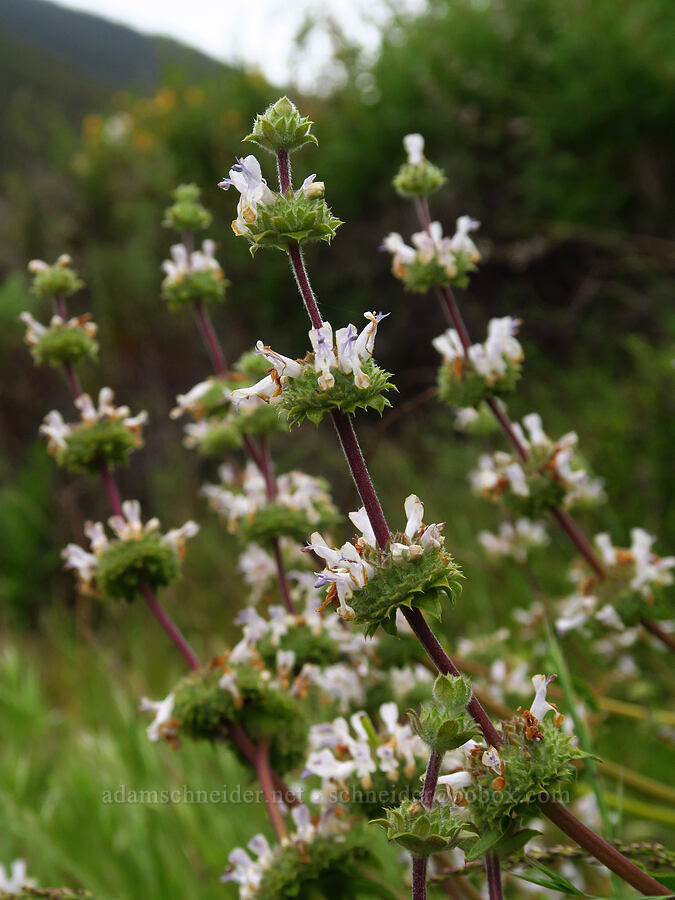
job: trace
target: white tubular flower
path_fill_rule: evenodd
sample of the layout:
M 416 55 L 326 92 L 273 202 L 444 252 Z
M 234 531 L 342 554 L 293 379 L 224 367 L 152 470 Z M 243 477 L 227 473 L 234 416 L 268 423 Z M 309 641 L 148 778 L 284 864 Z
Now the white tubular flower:
M 64 420 L 60 412 L 53 410 L 44 417 L 44 423 L 40 426 L 39 431 L 47 437 L 47 446 L 49 454 L 54 454 L 66 448 L 68 438 L 72 433 L 72 429 Z
M 472 775 L 469 771 L 462 770 L 451 774 L 443 775 L 438 778 L 438 784 L 446 787 L 449 797 L 454 800 L 457 794 L 462 788 L 471 787 L 474 783 L 474 779 Z
M 48 329 L 34 318 L 29 312 L 22 312 L 18 318 L 28 327 L 25 338 L 26 343 L 30 345 L 34 345 L 46 334 Z M 59 317 L 54 317 L 59 319 L 60 322 L 64 321 Z
M 559 615 L 555 622 L 556 631 L 562 636 L 569 632 L 584 626 L 589 617 L 594 611 L 598 602 L 596 596 L 586 596 L 579 594 L 574 594 L 567 598 L 560 604 L 558 609 Z
M 313 532 L 310 537 L 310 541 L 305 549 L 313 552 L 327 563 L 331 567 L 339 566 L 341 557 L 339 551 L 329 547 L 325 540 L 319 532 Z
M 170 251 L 172 260 L 166 260 L 162 263 L 161 268 L 166 275 L 163 286 L 181 281 L 190 271 L 190 265 L 188 259 L 188 251 L 184 244 L 180 243 L 171 246 Z
M 279 377 L 285 376 L 294 378 L 299 376 L 302 371 L 302 365 L 296 360 L 291 359 L 280 354 L 275 351 L 270 347 L 263 344 L 259 339 L 256 344 L 256 352 L 261 355 L 272 365 Z
M 104 552 L 111 545 L 105 533 L 104 525 L 100 522 L 86 522 L 84 528 L 84 532 L 90 541 L 92 552 L 97 556 Z
M 411 494 L 404 500 L 404 509 L 407 517 L 407 521 L 405 531 L 406 536 L 412 541 L 420 530 L 424 513 L 424 506 L 417 495 Z
M 277 574 L 276 563 L 272 556 L 256 544 L 249 544 L 240 556 L 238 561 L 237 568 L 242 575 L 245 583 L 251 588 L 251 602 L 257 602 Z
M 349 518 L 362 535 L 361 539 L 371 547 L 376 547 L 377 543 L 373 529 L 368 516 L 364 507 L 359 508 L 361 509 L 349 513 Z
M 258 857 L 257 862 L 264 870 L 269 869 L 274 861 L 274 854 L 265 836 L 261 834 L 257 834 L 249 841 L 247 845 L 250 851 Z
M 371 312 L 364 313 L 364 318 L 368 319 L 370 324 L 364 327 L 356 340 L 355 349 L 360 359 L 364 362 L 371 358 L 374 350 L 374 343 L 379 323 L 390 314 Z
M 9 873 L 1 863 L 0 865 L 0 890 L 9 894 L 17 894 L 25 888 L 32 888 L 36 886 L 37 882 L 33 879 L 27 878 L 27 868 L 25 860 L 21 859 L 16 859 L 11 864 Z
M 537 413 L 532 413 L 523 417 L 523 424 L 527 430 L 529 437 L 528 443 L 533 447 L 542 447 L 547 448 L 551 443 L 551 441 L 544 431 L 541 416 Z
M 248 234 L 248 225 L 255 221 L 257 217 L 257 207 L 259 203 L 266 204 L 274 201 L 276 195 L 271 191 L 262 175 L 260 164 L 254 155 L 250 155 L 242 159 L 238 159 L 236 164 L 230 169 L 229 177 L 220 182 L 218 186 L 226 191 L 233 185 L 241 194 L 237 209 L 237 219 L 231 224 L 235 234 L 242 235 Z
M 176 732 L 176 726 L 175 722 L 172 718 L 174 703 L 174 696 L 171 692 L 163 701 L 153 701 L 143 697 L 140 702 L 139 707 L 139 711 L 150 711 L 155 713 L 155 717 L 153 721 L 146 729 L 148 737 L 151 741 L 156 742 L 163 738 L 168 739 L 175 738 Z
M 187 539 L 194 537 L 200 531 L 200 526 L 192 520 L 189 520 L 179 528 L 170 530 L 162 538 L 162 542 L 171 546 L 180 558 L 184 557 L 186 552 L 185 547 Z
M 297 196 L 301 193 L 308 199 L 319 199 L 325 197 L 325 183 L 322 181 L 315 181 L 316 177 L 316 173 L 314 173 L 305 178 L 299 190 L 295 191 L 295 195 Z
M 337 368 L 338 364 L 333 347 L 333 334 L 331 325 L 326 322 L 318 329 L 310 329 L 309 336 L 314 353 L 314 362 L 315 372 L 320 373 L 318 383 L 322 390 L 328 390 L 334 386 L 334 377 L 330 370 L 332 368 Z
M 331 779 L 341 781 L 353 774 L 355 770 L 355 764 L 353 760 L 341 762 L 336 760 L 332 752 L 327 748 L 309 755 L 304 773 L 316 775 L 324 779 Z
M 456 360 L 464 357 L 464 349 L 457 331 L 453 328 L 449 328 L 442 334 L 432 340 L 432 345 L 442 357 L 444 363 L 452 364 Z
M 508 465 L 505 470 L 505 474 L 509 481 L 512 490 L 517 496 L 527 497 L 530 493 L 523 467 L 518 463 L 515 462 Z
M 498 534 L 494 534 L 487 531 L 479 531 L 478 538 L 487 555 L 493 558 L 510 557 L 519 562 L 525 562 L 529 550 L 534 548 L 543 546 L 548 543 L 548 537 L 544 523 L 540 521 L 533 521 L 527 518 L 520 518 L 515 523 L 505 522 L 501 524 Z
M 481 260 L 481 255 L 472 239 L 469 237 L 469 233 L 476 230 L 480 227 L 480 222 L 466 215 L 458 218 L 456 224 L 456 231 L 450 242 L 451 249 L 456 254 L 466 254 L 472 263 L 476 263 Z
M 353 325 L 349 324 L 348 326 L 337 330 L 336 335 L 337 359 L 340 370 L 346 374 L 353 374 L 356 386 L 361 389 L 367 388 L 371 382 L 368 375 L 362 371 L 361 360 L 357 348 L 358 333 Z
M 64 568 L 73 570 L 77 573 L 79 588 L 82 593 L 91 593 L 93 590 L 93 585 L 98 565 L 98 559 L 95 554 L 89 553 L 77 544 L 69 543 L 60 554 L 64 560 Z
M 549 711 L 554 711 L 554 725 L 559 726 L 565 718 L 558 710 L 556 706 L 547 700 L 547 687 L 557 676 L 551 675 L 538 674 L 532 677 L 532 683 L 535 689 L 535 698 L 530 708 L 530 712 L 540 723 Z
M 116 515 L 109 518 L 107 522 L 120 540 L 140 540 L 143 536 L 159 529 L 159 521 L 156 517 L 151 519 L 144 525 L 141 518 L 141 507 L 138 500 L 129 500 L 122 503 L 123 516 Z
M 221 389 L 223 402 L 228 399 L 229 393 L 223 385 L 218 385 L 217 379 L 211 378 L 197 384 L 185 394 L 179 394 L 176 398 L 176 406 L 171 411 L 169 416 L 173 419 L 177 419 L 187 411 L 197 419 L 202 418 L 205 413 L 203 402 L 204 397 L 212 391 L 217 385 Z
M 600 533 L 595 536 L 594 542 L 599 552 L 604 565 L 609 566 L 615 565 L 617 561 L 617 553 L 616 548 L 612 545 L 610 537 L 608 533 Z
M 392 232 L 384 238 L 381 249 L 389 252 L 392 256 L 392 272 L 395 277 L 402 278 L 411 264 L 415 262 L 417 255 L 416 250 L 405 243 L 400 233 Z
M 36 275 L 47 270 L 49 266 L 45 261 L 36 259 L 32 259 L 27 265 L 27 269 L 31 274 Z
M 316 834 L 316 829 L 311 822 L 309 810 L 303 803 L 291 809 L 291 816 L 295 824 L 296 830 L 291 836 L 292 843 L 310 843 L 314 838 Z
M 315 588 L 320 588 L 330 584 L 335 585 L 336 594 L 339 603 L 338 614 L 346 620 L 350 620 L 354 618 L 354 610 L 345 602 L 353 597 L 354 589 L 354 583 L 350 573 L 345 570 L 325 570 L 317 575 L 317 579 L 315 583 Z
M 234 390 L 231 394 L 231 400 L 237 409 L 244 402 L 250 403 L 255 401 L 257 404 L 268 403 L 281 393 L 281 388 L 277 379 L 268 375 L 255 384 L 251 386 Z
M 424 137 L 418 133 L 412 133 L 404 136 L 403 141 L 404 148 L 407 154 L 409 164 L 414 165 L 418 165 L 422 163 L 424 159 Z
M 214 240 L 210 239 L 205 239 L 202 243 L 201 250 L 195 250 L 191 255 L 190 262 L 192 271 L 211 271 L 218 275 L 222 275 L 222 269 L 215 257 L 216 244 Z
M 503 774 L 503 765 L 498 752 L 494 746 L 490 746 L 482 755 L 481 760 L 483 765 L 487 768 L 493 771 L 498 775 Z
M 631 546 L 630 550 L 635 563 L 635 574 L 630 584 L 631 588 L 639 591 L 645 596 L 650 595 L 652 585 L 665 586 L 673 584 L 674 578 L 675 560 L 674 556 L 659 558 L 651 549 L 657 538 L 640 528 L 632 528 L 631 533 Z
M 264 869 L 258 862 L 254 862 L 245 850 L 236 847 L 229 855 L 228 860 L 230 865 L 226 871 L 221 877 L 221 882 L 234 882 L 239 885 L 239 900 L 253 900 L 260 885 L 264 874 Z

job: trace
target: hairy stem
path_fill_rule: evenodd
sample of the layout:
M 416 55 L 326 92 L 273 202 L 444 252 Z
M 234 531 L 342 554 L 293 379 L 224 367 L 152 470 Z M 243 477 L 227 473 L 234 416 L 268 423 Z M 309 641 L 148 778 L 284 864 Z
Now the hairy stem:
M 413 856 L 412 861 L 412 900 L 426 900 L 427 895 L 426 884 L 427 858 Z
M 269 737 L 265 736 L 259 740 L 256 756 L 256 770 L 270 818 L 276 833 L 277 838 L 281 844 L 288 836 L 283 817 L 275 795 L 275 789 L 269 759 Z
M 428 809 L 432 808 L 434 798 L 437 786 L 440 768 L 444 754 L 432 751 L 429 758 L 425 775 L 421 800 L 422 804 Z
M 563 806 L 547 796 L 539 798 L 539 807 L 544 815 L 583 848 L 618 876 L 643 894 L 649 896 L 671 896 L 672 892 L 626 858 L 620 852 L 589 829 Z
M 194 304 L 195 313 L 200 331 L 201 335 L 209 353 L 215 372 L 220 376 L 227 376 L 227 366 L 222 348 L 216 336 L 209 314 L 202 301 L 196 301 Z
M 489 852 L 485 858 L 485 866 L 486 870 L 489 896 L 490 900 L 503 900 L 503 895 L 499 857 L 493 852 Z
M 153 591 L 147 584 L 141 583 L 139 586 L 139 590 L 144 597 L 149 607 L 164 630 L 171 639 L 181 654 L 193 670 L 200 667 L 199 660 L 178 628 L 166 612 Z

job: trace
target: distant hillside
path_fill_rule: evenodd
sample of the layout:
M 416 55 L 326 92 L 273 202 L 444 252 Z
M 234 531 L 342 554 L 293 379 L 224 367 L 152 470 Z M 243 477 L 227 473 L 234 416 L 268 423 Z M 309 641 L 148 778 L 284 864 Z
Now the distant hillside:
M 47 53 L 51 60 L 58 59 L 110 89 L 133 87 L 145 91 L 154 89 L 159 83 L 161 74 L 168 63 L 179 65 L 198 79 L 218 74 L 224 68 L 222 64 L 193 49 L 172 40 L 143 35 L 131 29 L 87 13 L 76 11 L 42 0 L 0 0 L 0 33 Z M 4 82 L 4 60 L 0 55 L 0 73 Z

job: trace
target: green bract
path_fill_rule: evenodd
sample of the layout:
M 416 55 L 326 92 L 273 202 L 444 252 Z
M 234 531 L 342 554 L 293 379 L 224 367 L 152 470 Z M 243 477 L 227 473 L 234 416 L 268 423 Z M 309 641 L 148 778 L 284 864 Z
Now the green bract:
M 385 408 L 391 406 L 390 401 L 384 396 L 387 391 L 397 390 L 390 380 L 392 374 L 382 370 L 370 357 L 362 366 L 363 371 L 370 379 L 369 387 L 362 389 L 356 386 L 353 375 L 344 373 L 338 370 L 331 370 L 335 380 L 334 387 L 323 391 L 318 384 L 318 374 L 314 369 L 312 353 L 307 358 L 307 362 L 298 378 L 287 378 L 277 404 L 287 412 L 290 426 L 298 424 L 307 418 L 317 425 L 326 413 L 336 411 L 352 414 L 359 408 L 364 409 L 373 408 L 381 414 Z
M 416 259 L 405 266 L 401 279 L 408 290 L 419 293 L 426 293 L 434 287 L 455 286 L 462 288 L 466 288 L 469 282 L 468 274 L 477 270 L 476 266 L 469 258 L 467 254 L 457 253 L 454 257 L 454 269 L 449 269 L 442 265 L 435 259 L 426 262 Z
M 483 765 L 480 747 L 470 755 L 470 769 L 476 780 L 474 789 L 463 789 L 463 793 L 469 798 L 469 816 L 483 833 L 492 832 L 501 835 L 510 828 L 517 817 L 531 817 L 538 814 L 537 797 L 541 794 L 552 794 L 562 782 L 573 780 L 577 774 L 572 762 L 589 756 L 573 745 L 571 737 L 549 719 L 537 724 L 542 736 L 540 740 L 527 739 L 526 732 L 527 724 L 523 718 L 517 717 L 502 725 L 505 741 L 498 749 L 504 768 L 503 782 L 495 776 L 495 771 Z
M 465 357 L 459 366 L 454 363 L 446 363 L 440 366 L 438 376 L 438 392 L 440 398 L 451 405 L 459 407 L 478 407 L 481 402 L 489 397 L 499 397 L 513 390 L 520 375 L 521 366 L 506 360 L 506 372 L 504 376 L 490 382 L 482 375 L 478 373 L 470 362 Z
M 326 836 L 318 835 L 311 841 L 277 847 L 274 863 L 266 871 L 255 895 L 257 900 L 315 900 L 320 897 L 326 900 L 339 900 L 377 891 L 377 896 L 383 896 L 377 885 L 364 877 L 360 870 L 364 863 L 376 864 L 368 845 L 368 839 L 362 827 L 351 827 L 349 831 Z
M 636 591 L 629 589 L 613 596 L 612 603 L 616 611 L 626 626 L 631 627 L 637 625 L 642 619 L 671 620 L 675 612 L 675 590 L 672 586 L 654 587 L 650 597 L 646 598 Z
M 471 684 L 466 679 L 449 675 L 441 676 L 436 679 L 433 689 L 434 704 L 425 704 L 419 714 L 412 709 L 407 712 L 412 728 L 425 743 L 434 751 L 442 754 L 459 747 L 479 733 L 474 721 L 466 711 L 466 707 L 472 696 Z
M 216 456 L 221 457 L 225 454 L 240 447 L 243 441 L 236 417 L 227 417 L 221 420 L 213 419 L 208 421 L 208 429 L 198 438 L 189 438 L 189 446 L 196 446 L 200 454 L 204 456 Z
M 340 520 L 337 510 L 330 504 L 316 504 L 318 517 L 310 519 L 303 509 L 291 509 L 285 505 L 272 502 L 260 508 L 249 518 L 237 519 L 237 533 L 244 545 L 252 542 L 265 546 L 271 544 L 276 538 L 287 537 L 302 543 L 314 530 L 329 530 L 337 525 Z M 323 482 L 327 490 L 328 486 Z
M 165 282 L 162 287 L 161 295 L 167 302 L 170 309 L 175 310 L 197 302 L 220 302 L 224 300 L 226 288 L 229 283 L 223 276 L 221 271 L 197 270 L 185 274 L 180 278 Z
M 175 689 L 172 715 L 177 722 L 178 735 L 198 740 L 223 741 L 228 740 L 228 728 L 231 723 L 242 725 L 250 739 L 256 742 L 265 736 L 270 739 L 270 766 L 280 772 L 286 772 L 301 765 L 306 755 L 309 729 L 307 718 L 298 701 L 285 692 L 270 685 L 256 668 L 238 664 L 230 667 L 236 674 L 236 687 L 240 701 L 235 701 L 233 694 L 218 685 L 224 671 L 218 658 L 209 666 L 194 671 L 184 678 Z
M 256 218 L 251 222 L 247 222 L 245 235 L 251 243 L 250 249 L 253 256 L 260 247 L 271 247 L 286 251 L 290 247 L 314 241 L 325 241 L 330 243 L 342 222 L 334 216 L 323 198 L 307 198 L 301 190 L 295 193 L 289 191 L 287 195 L 275 195 L 275 199 L 267 203 L 258 203 L 256 210 Z
M 247 377 L 254 383 L 262 379 L 267 373 L 270 367 L 268 362 L 263 355 L 253 348 L 252 350 L 244 352 L 234 365 L 234 369 Z
M 414 164 L 409 162 L 404 163 L 393 180 L 393 185 L 399 195 L 406 197 L 426 197 L 437 191 L 448 180 L 442 170 L 424 159 L 422 162 Z
M 140 583 L 155 589 L 166 586 L 176 581 L 180 575 L 180 561 L 175 549 L 169 544 L 162 542 L 161 534 L 145 534 L 139 539 L 114 541 L 98 558 L 96 573 L 96 584 L 105 596 L 130 602 L 136 597 Z
M 29 270 L 34 273 L 31 289 L 39 298 L 49 300 L 68 297 L 82 288 L 85 284 L 80 279 L 77 272 L 70 267 L 70 258 L 64 254 L 53 266 L 46 266 L 40 270 L 29 265 Z
M 398 808 L 386 810 L 386 818 L 374 820 L 373 824 L 377 824 L 384 828 L 389 841 L 395 841 L 414 856 L 425 857 L 457 847 L 461 841 L 474 836 L 470 827 L 460 809 L 447 806 L 435 805 L 429 810 L 418 800 L 406 800 Z
M 384 554 L 375 548 L 366 548 L 362 557 L 375 568 L 375 572 L 364 586 L 355 591 L 350 603 L 355 613 L 354 623 L 363 627 L 366 637 L 374 634 L 380 626 L 390 634 L 396 634 L 396 612 L 400 607 L 417 608 L 425 611 L 440 620 L 444 602 L 454 602 L 455 596 L 461 589 L 460 582 L 461 572 L 451 557 L 433 549 L 417 558 L 403 561 L 393 561 L 389 553 Z M 401 543 L 408 542 L 404 534 L 395 534 L 394 540 Z
M 288 431 L 288 421 L 286 415 L 281 412 L 276 405 L 261 404 L 252 409 L 241 408 L 235 411 L 235 420 L 240 433 L 256 437 L 263 437 L 276 431 Z
M 309 132 L 313 123 L 308 117 L 301 116 L 296 106 L 288 98 L 284 96 L 268 107 L 264 113 L 256 116 L 251 134 L 247 136 L 242 140 L 252 142 L 272 153 L 283 151 L 292 152 L 308 144 L 318 144 L 317 138 Z
M 82 327 L 64 327 L 57 328 L 51 327 L 44 334 L 29 350 L 37 364 L 48 364 L 56 368 L 67 362 L 75 364 L 83 359 L 96 360 L 98 353 L 98 344 L 95 338 L 90 336 Z
M 173 192 L 175 203 L 165 211 L 164 226 L 180 232 L 187 231 L 201 230 L 207 228 L 212 220 L 212 216 L 199 201 L 201 192 L 198 186 L 194 184 L 184 184 L 177 187 Z
M 73 427 L 71 433 L 66 440 L 66 447 L 56 453 L 57 463 L 75 473 L 97 474 L 102 460 L 110 468 L 127 464 L 130 453 L 142 445 L 142 440 L 139 435 L 135 434 L 121 422 L 104 419 L 89 425 L 78 425 Z

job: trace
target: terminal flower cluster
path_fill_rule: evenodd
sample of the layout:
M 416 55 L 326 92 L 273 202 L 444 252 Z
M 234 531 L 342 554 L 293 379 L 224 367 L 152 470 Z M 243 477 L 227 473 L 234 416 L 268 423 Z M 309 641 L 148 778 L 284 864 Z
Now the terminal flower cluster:
M 544 522 L 521 517 L 513 522 L 508 521 L 501 524 L 499 530 L 496 534 L 485 530 L 480 531 L 478 535 L 479 542 L 488 556 L 494 559 L 505 558 L 511 558 L 520 563 L 525 562 L 529 551 L 549 544 L 549 539 Z
M 40 364 L 47 363 L 56 367 L 66 362 L 75 363 L 85 358 L 96 359 L 98 347 L 96 340 L 97 326 L 91 319 L 91 315 L 87 314 L 66 320 L 61 315 L 54 315 L 47 326 L 39 322 L 28 312 L 21 312 L 20 318 L 27 328 L 25 340 L 36 363 Z
M 482 344 L 473 344 L 465 351 L 457 331 L 451 328 L 431 342 L 443 358 L 443 364 L 439 372 L 439 392 L 441 397 L 454 406 L 465 407 L 477 406 L 485 397 L 499 395 L 514 388 L 523 358 L 522 348 L 515 336 L 521 321 L 507 316 L 489 321 L 487 340 Z
M 478 469 L 471 472 L 470 481 L 475 492 L 493 500 L 503 497 L 509 501 L 516 512 L 533 515 L 552 506 L 559 505 L 569 508 L 581 505 L 593 505 L 604 499 L 602 480 L 592 477 L 586 470 L 576 450 L 578 439 L 576 432 L 569 432 L 554 443 L 543 430 L 541 417 L 535 412 L 524 417 L 523 421 L 528 437 L 517 422 L 512 427 L 529 458 L 525 463 L 513 454 L 502 451 L 481 455 Z

